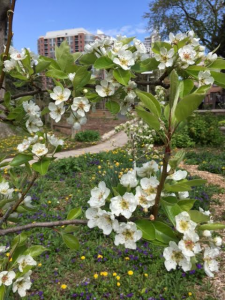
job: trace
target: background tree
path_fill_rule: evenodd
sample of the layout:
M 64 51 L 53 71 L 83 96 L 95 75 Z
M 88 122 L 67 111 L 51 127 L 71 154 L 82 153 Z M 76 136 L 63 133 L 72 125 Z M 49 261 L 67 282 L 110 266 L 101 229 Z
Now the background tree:
M 206 47 L 211 51 L 215 49 L 220 43 L 221 46 L 217 53 L 225 58 L 225 36 L 224 32 L 225 24 L 225 9 L 224 0 L 155 0 L 151 0 L 149 4 L 149 12 L 145 12 L 144 18 L 148 18 L 148 29 L 153 29 L 154 28 L 158 30 L 163 38 L 168 38 L 168 34 L 171 32 L 185 32 L 188 30 L 193 29 Z

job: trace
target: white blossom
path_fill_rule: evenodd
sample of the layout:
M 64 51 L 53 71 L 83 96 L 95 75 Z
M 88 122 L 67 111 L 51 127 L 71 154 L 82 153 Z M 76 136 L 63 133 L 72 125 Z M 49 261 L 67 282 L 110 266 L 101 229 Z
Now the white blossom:
M 0 272 L 0 287 L 1 285 L 10 286 L 12 284 L 13 280 L 16 276 L 16 275 L 14 271 L 4 271 Z
M 15 294 L 16 290 L 20 296 L 21 297 L 25 297 L 26 295 L 26 291 L 30 289 L 32 284 L 30 280 L 30 276 L 32 272 L 30 269 L 23 277 L 21 277 L 17 278 L 15 282 L 13 284 L 13 291 Z
M 150 176 L 155 174 L 158 170 L 158 164 L 153 160 L 152 160 L 148 162 L 143 164 L 143 166 L 139 168 L 137 168 L 137 172 L 138 176 L 143 177 L 150 177 Z
M 106 80 L 101 80 L 100 84 L 102 85 L 97 85 L 96 87 L 96 91 L 100 97 L 107 97 L 113 95 L 115 92 L 115 86 L 111 83 Z
M 118 51 L 118 57 L 115 57 L 113 60 L 114 63 L 120 66 L 125 70 L 129 70 L 131 66 L 133 66 L 135 63 L 132 52 L 128 50 L 122 50 Z
M 205 251 L 204 252 L 204 269 L 206 274 L 210 277 L 214 277 L 214 276 L 213 272 L 217 272 L 218 270 L 219 263 L 213 258 L 217 257 L 219 254 L 219 249 L 217 248 L 212 248 L 206 247 Z
M 81 125 L 82 125 L 86 124 L 87 120 L 87 118 L 86 117 L 82 117 L 75 112 L 71 113 L 71 114 L 69 118 L 67 118 L 67 123 L 73 126 L 73 128 L 77 130 L 81 129 Z
M 19 61 L 24 60 L 27 56 L 25 52 L 26 51 L 18 52 L 16 51 L 14 52 L 10 55 L 11 59 L 16 60 L 14 61 Z
M 9 248 L 10 247 L 4 246 L 0 246 L 0 254 L 3 253 L 5 253 Z
M 49 143 L 55 147 L 62 146 L 63 146 L 64 142 L 63 140 L 58 138 L 53 134 L 54 135 L 47 134 L 47 136 Z
M 30 147 L 30 141 L 28 139 L 24 139 L 22 143 L 17 146 L 17 150 L 20 152 L 24 152 L 26 150 Z
M 201 247 L 199 243 L 195 243 L 199 240 L 199 237 L 196 232 L 192 231 L 188 231 L 190 232 L 185 233 L 182 240 L 178 243 L 178 247 L 182 252 L 185 256 L 191 257 L 194 256 L 201 251 Z
M 18 267 L 20 272 L 23 272 L 23 269 L 27 266 L 36 266 L 37 264 L 37 262 L 29 255 L 22 255 L 17 258 Z
M 133 212 L 134 212 L 137 206 L 137 201 L 132 193 L 128 193 L 126 192 L 123 196 L 117 195 L 119 196 L 114 197 L 111 199 L 110 208 L 113 214 L 114 214 L 117 216 L 122 215 L 128 219 L 131 217 L 132 213 Z
M 9 183 L 8 182 L 4 182 L 4 181 L 0 183 L 0 194 L 4 195 L 5 197 L 10 199 L 12 198 L 12 194 L 14 190 L 12 187 L 10 190 L 9 186 Z
M 56 105 L 52 102 L 50 102 L 48 107 L 50 111 L 50 113 L 49 113 L 51 117 L 51 118 L 55 120 L 55 122 L 59 122 L 61 120 L 61 116 L 65 113 L 65 108 L 63 103 L 61 103 L 57 105 Z
M 196 51 L 194 49 L 191 45 L 185 45 L 185 46 L 179 49 L 178 52 L 180 58 L 182 62 L 183 62 L 186 64 L 183 66 L 187 67 L 189 65 L 193 65 L 195 62 Z
M 31 100 L 32 101 L 27 102 L 29 101 L 24 101 L 23 103 L 23 107 L 26 112 L 29 116 L 39 117 L 40 115 L 40 107 L 37 105 Z
M 146 195 L 151 196 L 153 198 L 155 198 L 156 194 L 156 189 L 159 184 L 159 182 L 155 176 L 153 176 L 149 178 L 142 178 L 140 181 L 141 188 L 142 188 Z
M 138 182 L 137 178 L 136 177 L 136 171 L 134 170 L 130 171 L 128 171 L 127 174 L 122 175 L 121 179 L 120 180 L 120 184 L 124 186 L 124 187 L 128 187 L 132 188 L 137 186 Z
M 98 222 L 97 224 L 99 217 L 99 209 L 95 208 L 91 208 L 93 207 L 86 209 L 85 215 L 88 220 L 87 226 L 90 228 L 94 228 L 94 227 L 98 226 Z
M 202 232 L 203 236 L 208 238 L 212 236 L 211 231 L 209 230 L 205 230 Z
M 88 99 L 85 97 L 77 97 L 73 99 L 73 104 L 71 105 L 71 109 L 75 112 L 82 117 L 86 116 L 85 115 L 85 112 L 88 112 L 90 109 L 90 105 Z
M 69 98 L 71 94 L 71 91 L 70 90 L 66 88 L 62 89 L 60 86 L 56 86 L 56 88 L 55 86 L 52 93 L 50 93 L 50 97 L 54 100 L 56 100 L 55 103 L 55 105 L 61 104 L 63 102 L 67 101 Z
M 211 75 L 210 71 L 208 70 L 204 71 L 200 71 L 198 75 L 199 85 L 199 86 L 206 85 L 212 85 L 214 83 L 214 79 Z
M 109 195 L 110 194 L 110 190 L 106 187 L 106 185 L 104 181 L 103 181 L 99 183 L 98 186 L 91 190 L 91 198 L 88 202 L 90 206 L 95 208 L 99 208 L 104 205 L 105 205 L 105 201 Z
M 141 239 L 142 235 L 142 232 L 139 230 L 137 230 L 137 225 L 132 222 L 129 222 L 125 223 L 121 223 L 118 227 L 116 231 L 115 241 L 114 242 L 117 247 L 120 244 L 124 244 L 126 248 L 131 249 L 136 249 L 136 242 Z
M 32 208 L 35 207 L 31 204 L 32 200 L 31 196 L 27 196 L 23 199 L 25 200 L 23 201 L 26 207 Z
M 12 59 L 10 60 L 5 60 L 4 63 L 4 67 L 3 71 L 5 72 L 9 72 L 15 68 L 17 63 L 17 61 Z
M 146 209 L 154 205 L 155 203 L 155 196 L 154 194 L 148 195 L 144 192 L 140 186 L 136 187 L 136 192 L 135 197 L 138 202 L 138 205 L 142 206 L 145 210 Z
M 28 120 L 26 122 L 26 126 L 27 130 L 31 133 L 38 132 L 43 125 L 43 123 L 41 119 L 35 116 L 30 116 Z
M 69 72 L 68 77 L 70 81 L 71 79 L 72 83 L 75 77 L 76 73 L 75 72 L 74 73 L 70 73 Z
M 181 233 L 188 233 L 189 231 L 193 231 L 197 225 L 197 224 L 190 219 L 190 215 L 185 211 L 182 212 L 176 216 L 175 215 L 176 227 L 177 231 L 179 231 Z
M 206 57 L 206 60 L 209 60 L 211 62 L 215 61 L 217 58 L 217 54 L 215 53 L 209 52 Z
M 175 172 L 171 175 L 167 177 L 175 181 L 179 181 L 186 178 L 187 174 L 187 171 L 185 171 L 179 170 Z
M 44 155 L 48 153 L 48 148 L 46 148 L 45 144 L 37 143 L 33 145 L 32 149 L 32 153 L 39 157 Z
M 178 192 L 179 199 L 181 199 L 181 200 L 185 199 L 189 197 L 189 192 L 187 191 L 183 192 Z
M 104 234 L 107 235 L 109 235 L 112 231 L 114 229 L 118 228 L 119 224 L 117 219 L 116 221 L 114 214 L 111 213 L 104 210 L 100 210 L 99 213 L 99 218 L 97 220 L 97 226 L 101 229 L 102 229 Z
M 184 33 L 179 33 L 175 35 L 172 33 L 169 34 L 169 39 L 171 44 L 177 45 L 179 41 L 180 41 L 187 37 Z
M 213 238 L 213 243 L 216 244 L 214 245 L 218 247 L 222 246 L 223 241 L 221 237 L 217 236 Z
M 164 69 L 173 65 L 174 58 L 173 60 L 174 53 L 174 49 L 173 48 L 168 51 L 165 47 L 161 47 L 163 48 L 160 48 L 160 54 L 155 54 L 155 56 L 156 60 L 160 62 L 160 64 L 158 66 L 159 69 Z
M 167 270 L 168 271 L 170 271 L 172 269 L 176 270 L 177 265 L 181 267 L 185 272 L 191 270 L 191 266 L 190 257 L 186 257 L 178 247 L 176 243 L 174 241 L 170 241 L 169 243 L 169 247 L 165 248 L 163 252 L 163 255 L 165 259 L 165 261 L 164 263 Z

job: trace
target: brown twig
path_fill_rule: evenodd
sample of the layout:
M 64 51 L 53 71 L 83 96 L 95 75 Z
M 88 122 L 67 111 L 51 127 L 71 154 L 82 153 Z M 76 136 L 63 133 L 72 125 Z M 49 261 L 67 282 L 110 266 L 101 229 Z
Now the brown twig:
M 24 199 L 26 195 L 30 189 L 31 188 L 38 177 L 38 173 L 35 173 L 29 185 L 25 191 L 26 192 L 23 192 L 21 196 L 17 202 L 7 210 L 3 217 L 0 220 L 0 226 L 8 219 L 9 215 L 15 211 L 22 202 Z
M 10 9 L 7 13 L 8 17 L 8 34 L 6 48 L 3 57 L 3 62 L 7 59 L 9 52 L 10 47 L 12 38 L 13 36 L 12 28 L 13 18 L 14 13 L 15 5 L 16 0 L 12 0 L 12 3 Z M 4 83 L 5 73 L 3 69 L 2 68 L 0 79 L 0 90 L 2 89 L 3 81 Z
M 72 224 L 79 225 L 87 225 L 87 220 L 63 220 L 63 221 L 45 222 L 33 223 L 21 226 L 17 226 L 12 228 L 4 229 L 0 230 L 0 236 L 4 236 L 11 233 L 15 233 L 21 231 L 34 228 L 42 227 L 50 227 L 68 225 Z

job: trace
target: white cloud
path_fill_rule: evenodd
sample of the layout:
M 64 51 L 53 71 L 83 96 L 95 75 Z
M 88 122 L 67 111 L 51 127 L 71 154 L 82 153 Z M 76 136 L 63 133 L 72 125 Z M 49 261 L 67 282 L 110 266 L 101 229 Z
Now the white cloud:
M 147 33 L 147 31 L 145 28 L 146 25 L 143 23 L 138 23 L 140 24 L 132 25 L 126 25 L 119 28 L 114 28 L 110 29 L 102 28 L 95 30 L 88 30 L 96 34 L 103 34 L 115 37 L 116 35 L 120 35 L 135 36 L 135 35 Z

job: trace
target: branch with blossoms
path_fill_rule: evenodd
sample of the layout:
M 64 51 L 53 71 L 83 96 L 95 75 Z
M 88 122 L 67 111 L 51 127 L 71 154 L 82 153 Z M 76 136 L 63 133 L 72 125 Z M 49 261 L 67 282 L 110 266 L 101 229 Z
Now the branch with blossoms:
M 213 53 L 205 54 L 205 50 L 192 30 L 184 34 L 169 35 L 169 41 L 154 43 L 152 49 L 154 56 L 150 57 L 144 45 L 138 39 L 119 36 L 115 39 L 108 37 L 98 39 L 92 44 L 86 45 L 84 53 L 71 54 L 69 45 L 65 41 L 55 49 L 55 60 L 42 56 L 37 57 L 28 49 L 17 50 L 10 47 L 2 70 L 13 78 L 18 79 L 18 86 L 29 85 L 36 89 L 16 96 L 6 92 L 3 103 L 8 112 L 8 120 L 24 126 L 31 136 L 25 139 L 17 146 L 18 153 L 9 164 L 11 168 L 25 165 L 26 174 L 16 186 L 12 171 L 7 179 L 0 178 L 0 192 L 1 226 L 0 235 L 6 235 L 20 231 L 24 232 L 15 238 L 11 246 L 9 259 L 1 265 L 0 274 L 0 295 L 5 293 L 6 286 L 13 285 L 13 292 L 17 291 L 22 298 L 26 293 L 26 286 L 30 287 L 30 270 L 35 264 L 33 257 L 36 252 L 41 253 L 46 250 L 40 248 L 30 249 L 17 258 L 16 251 L 24 241 L 25 231 L 32 228 L 51 227 L 66 225 L 65 229 L 57 230 L 68 248 L 77 249 L 79 245 L 78 238 L 74 233 L 76 225 L 86 225 L 90 228 L 97 227 L 106 235 L 115 234 L 115 245 L 122 244 L 131 249 L 136 249 L 136 243 L 142 238 L 164 248 L 165 267 L 169 271 L 179 266 L 185 271 L 195 267 L 196 262 L 203 260 L 206 274 L 212 277 L 218 269 L 218 262 L 214 259 L 218 256 L 222 242 L 220 237 L 211 232 L 225 228 L 222 224 L 214 223 L 208 211 L 194 209 L 194 200 L 189 198 L 189 192 L 193 186 L 205 184 L 201 179 L 187 180 L 187 171 L 179 170 L 179 165 L 185 154 L 181 151 L 174 156 L 171 145 L 172 137 L 181 123 L 187 120 L 198 107 L 213 84 L 225 86 L 225 79 L 221 70 L 225 68 L 225 61 Z M 62 148 L 64 141 L 49 133 L 42 119 L 46 113 L 57 123 L 68 113 L 67 123 L 77 131 L 87 122 L 89 111 L 106 98 L 106 108 L 114 114 L 127 114 L 137 102 L 136 114 L 146 126 L 156 134 L 163 137 L 164 149 L 162 161 L 150 160 L 141 165 L 135 160 L 133 169 L 122 175 L 117 186 L 107 186 L 103 181 L 91 190 L 91 195 L 85 215 L 87 220 L 78 219 L 82 212 L 81 208 L 73 208 L 69 212 L 66 220 L 55 222 L 44 222 L 11 227 L 20 222 L 19 210 L 28 211 L 35 209 L 29 194 L 37 175 L 42 176 L 47 173 L 56 152 Z M 134 79 L 137 73 L 156 71 L 162 75 L 150 82 L 143 82 L 147 85 L 157 85 L 153 94 L 139 90 Z M 42 73 L 53 80 L 54 86 L 51 91 L 39 89 L 35 83 Z M 33 95 L 49 92 L 50 103 L 42 110 L 35 102 Z M 21 261 L 29 268 L 24 271 L 20 266 Z M 150 144 L 152 138 L 151 134 L 145 143 Z M 26 182 L 29 176 L 34 176 L 30 183 Z M 90 71 L 93 67 L 96 71 L 95 75 Z M 164 219 L 158 217 L 163 211 Z M 6 164 L 2 161 L 0 167 Z M 138 215 L 141 209 L 143 215 Z M 36 158 L 35 163 L 30 163 Z M 14 270 L 20 273 L 16 275 Z

